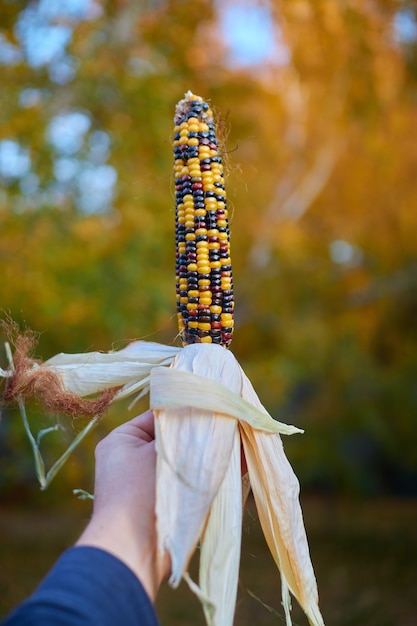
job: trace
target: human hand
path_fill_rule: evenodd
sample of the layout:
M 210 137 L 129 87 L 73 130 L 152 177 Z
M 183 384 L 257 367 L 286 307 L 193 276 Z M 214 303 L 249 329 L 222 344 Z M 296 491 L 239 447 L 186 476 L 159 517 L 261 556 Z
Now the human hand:
M 169 574 L 170 564 L 168 555 L 159 555 L 157 548 L 155 505 L 156 470 L 156 456 L 154 436 L 154 417 L 150 410 L 116 428 L 96 446 L 96 462 L 94 507 L 92 519 L 76 545 L 87 545 L 101 548 L 115 555 L 134 571 L 142 583 L 150 598 L 154 600 L 162 580 Z

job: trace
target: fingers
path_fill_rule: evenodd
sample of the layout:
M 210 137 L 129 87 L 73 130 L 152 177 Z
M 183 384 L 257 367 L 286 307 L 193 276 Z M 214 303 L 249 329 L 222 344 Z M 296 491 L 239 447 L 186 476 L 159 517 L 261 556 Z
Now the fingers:
M 144 434 L 148 438 L 146 439 L 152 441 L 155 437 L 154 415 L 151 410 L 147 410 L 147 411 L 127 422 L 125 426 L 130 426 L 135 429 L 137 436 L 143 437 Z
M 127 435 L 131 436 L 146 442 L 153 441 L 155 437 L 154 420 L 154 413 L 150 410 L 148 410 L 129 421 L 122 424 L 113 430 L 108 436 L 112 439 L 114 436 Z

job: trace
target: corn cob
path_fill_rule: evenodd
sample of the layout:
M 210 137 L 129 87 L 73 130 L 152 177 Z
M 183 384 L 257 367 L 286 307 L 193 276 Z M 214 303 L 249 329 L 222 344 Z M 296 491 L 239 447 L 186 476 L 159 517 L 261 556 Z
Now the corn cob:
M 232 272 L 230 254 L 230 240 L 222 159 L 218 145 L 212 112 L 207 103 L 200 97 L 188 92 L 183 100 L 178 103 L 175 114 L 174 157 L 174 170 L 176 193 L 176 292 L 179 332 L 184 345 L 195 343 L 214 343 L 228 347 L 231 343 L 234 324 L 234 305 Z

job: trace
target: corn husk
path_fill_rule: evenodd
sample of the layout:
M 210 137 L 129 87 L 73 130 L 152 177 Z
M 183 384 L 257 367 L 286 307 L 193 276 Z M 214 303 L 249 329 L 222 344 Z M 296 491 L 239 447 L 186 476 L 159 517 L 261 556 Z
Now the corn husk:
M 120 399 L 138 391 L 144 386 L 149 390 L 149 378 L 152 368 L 158 365 L 169 365 L 181 349 L 152 342 L 135 341 L 119 351 L 103 352 L 94 352 L 75 354 L 59 353 L 40 365 L 34 363 L 34 368 L 47 369 L 59 376 L 66 391 L 82 397 L 91 395 L 113 387 L 122 386 L 115 399 Z
M 318 606 L 318 595 L 316 581 L 312 567 L 299 499 L 299 483 L 285 454 L 279 435 L 269 436 L 258 430 L 248 428 L 245 423 L 241 423 L 242 439 L 250 477 L 251 485 L 264 535 L 272 555 L 280 571 L 283 585 L 283 603 L 286 614 L 287 624 L 291 623 L 289 616 L 289 597 L 285 587 L 288 587 L 306 613 L 311 623 L 317 625 L 324 625 Z M 242 395 L 250 402 L 259 409 L 263 408 L 248 378 L 242 371 L 243 383 Z
M 172 563 L 170 583 L 176 587 L 183 577 L 201 599 L 208 626 L 231 626 L 233 622 L 240 554 L 242 507 L 251 486 L 267 543 L 281 574 L 281 591 L 287 626 L 291 624 L 289 591 L 293 594 L 304 610 L 313 626 L 324 626 L 318 606 L 318 594 L 300 507 L 298 481 L 284 453 L 280 434 L 292 434 L 303 431 L 272 419 L 261 404 L 251 384 L 231 352 L 217 345 L 194 344 L 181 349 L 137 340 L 122 350 L 108 353 L 60 354 L 42 364 L 33 363 L 33 370 L 50 370 L 59 377 L 65 390 L 80 396 L 90 395 L 114 387 L 121 387 L 115 399 L 134 393 L 150 391 L 150 405 L 155 415 L 157 458 L 156 512 L 159 550 L 170 552 Z M 187 572 L 188 563 L 197 544 L 201 543 L 199 582 L 192 581 Z M 241 480 L 240 453 L 243 444 L 249 475 Z M 0 375 L 10 376 L 10 370 L 5 370 Z
M 172 567 L 170 582 L 173 586 L 178 585 L 205 525 L 211 505 L 225 476 L 230 460 L 238 421 L 221 413 L 195 408 L 187 402 L 188 379 L 181 384 L 181 378 L 177 383 L 175 393 L 184 398 L 182 408 L 177 407 L 177 400 L 171 409 L 170 399 L 174 394 L 164 395 L 164 409 L 158 409 L 158 391 L 154 389 L 152 376 L 150 405 L 156 416 L 156 442 L 158 454 L 157 469 L 157 496 L 156 507 L 158 535 L 161 550 L 167 549 L 171 555 Z M 226 359 L 207 358 L 207 349 L 201 350 L 196 343 L 181 350 L 171 365 L 174 370 L 190 372 L 197 371 L 200 376 L 215 380 L 223 379 L 235 393 L 240 393 L 241 380 L 235 367 L 227 365 L 235 360 L 232 354 L 219 347 L 220 354 Z M 160 394 L 166 394 L 162 385 Z
M 239 433 L 236 429 L 232 452 L 225 476 L 211 507 L 207 524 L 203 534 L 200 557 L 199 582 L 202 593 L 213 601 L 215 610 L 211 612 L 203 602 L 207 624 L 232 625 L 235 608 L 238 584 L 242 527 L 242 497 L 241 474 L 241 442 Z

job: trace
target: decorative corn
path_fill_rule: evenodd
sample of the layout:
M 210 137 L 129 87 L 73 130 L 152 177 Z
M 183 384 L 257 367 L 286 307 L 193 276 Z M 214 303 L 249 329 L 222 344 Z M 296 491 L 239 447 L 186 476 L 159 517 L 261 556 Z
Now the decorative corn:
M 267 412 L 231 350 L 225 350 L 232 340 L 234 303 L 224 180 L 211 109 L 201 98 L 189 92 L 177 106 L 175 118 L 175 178 L 177 194 L 176 232 L 177 236 L 177 294 L 179 329 L 185 347 L 180 348 L 141 341 L 133 342 L 122 350 L 107 353 L 59 354 L 45 362 L 33 361 L 27 353 L 32 346 L 25 336 L 17 347 L 9 370 L 0 370 L 0 376 L 8 379 L 9 398 L 22 403 L 25 396 L 38 395 L 48 408 L 60 406 L 65 411 L 87 406 L 80 399 L 100 392 L 106 407 L 111 401 L 139 392 L 139 397 L 149 391 L 149 406 L 155 417 L 156 481 L 156 528 L 159 556 L 168 551 L 171 561 L 170 585 L 176 587 L 183 578 L 201 601 L 208 626 L 232 626 L 238 585 L 243 502 L 251 487 L 262 528 L 274 560 L 281 573 L 281 592 L 286 626 L 291 626 L 291 591 L 309 618 L 310 626 L 324 626 L 318 603 L 318 594 L 299 502 L 299 483 L 285 455 L 280 434 L 290 435 L 302 431 L 273 419 Z M 46 487 L 70 452 L 98 421 L 95 416 L 44 478 L 39 460 L 39 448 L 33 447 L 42 487 Z M 198 543 L 201 547 L 198 585 L 188 574 L 188 564 Z M 248 474 L 242 482 L 241 452 L 243 448 Z M 47 402 L 51 388 L 55 390 L 53 406 Z M 37 443 L 30 432 L 30 441 Z
M 179 332 L 184 345 L 195 343 L 214 343 L 228 347 L 231 343 L 234 324 L 234 304 L 228 216 L 222 159 L 218 146 L 212 112 L 207 103 L 200 97 L 188 92 L 183 100 L 178 103 L 175 114 L 174 159 L 174 169 L 176 193 L 176 291 Z

